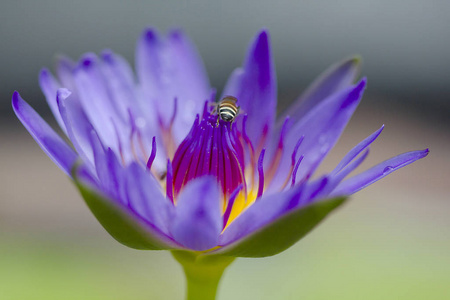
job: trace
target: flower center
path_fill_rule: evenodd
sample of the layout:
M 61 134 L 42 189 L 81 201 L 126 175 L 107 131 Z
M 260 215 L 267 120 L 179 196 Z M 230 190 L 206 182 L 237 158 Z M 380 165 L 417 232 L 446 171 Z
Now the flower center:
M 243 148 L 237 137 L 236 129 L 229 123 L 219 120 L 217 123 L 217 116 L 208 114 L 200 121 L 196 119 L 188 135 L 182 142 L 176 151 L 172 162 L 173 172 L 173 180 L 174 196 L 178 195 L 182 188 L 190 181 L 200 176 L 209 175 L 216 177 L 225 198 L 230 195 L 240 184 L 245 185 L 244 169 L 245 171 Z
M 209 102 L 204 105 L 202 116 L 197 115 L 189 133 L 176 149 L 172 159 L 168 161 L 166 175 L 160 177 L 161 183 L 165 186 L 168 198 L 176 204 L 176 199 L 187 183 L 196 178 L 208 175 L 216 178 L 222 194 L 224 228 L 229 224 L 242 212 L 262 195 L 265 188 L 269 185 L 277 170 L 283 148 L 284 133 L 286 129 L 287 119 L 281 131 L 278 146 L 272 155 L 270 163 L 266 165 L 268 170 L 263 170 L 265 151 L 262 144 L 254 147 L 246 132 L 247 115 L 238 115 L 238 110 L 234 111 L 232 122 L 235 118 L 239 121 L 234 123 L 221 117 L 220 113 L 225 111 L 224 106 L 220 112 L 217 105 L 213 111 Z M 291 178 L 295 178 L 295 174 L 302 157 L 296 163 L 296 154 L 301 138 L 292 155 L 292 164 L 285 182 L 281 189 L 286 187 Z M 154 137 L 152 151 L 147 163 L 147 168 L 150 170 L 157 150 Z

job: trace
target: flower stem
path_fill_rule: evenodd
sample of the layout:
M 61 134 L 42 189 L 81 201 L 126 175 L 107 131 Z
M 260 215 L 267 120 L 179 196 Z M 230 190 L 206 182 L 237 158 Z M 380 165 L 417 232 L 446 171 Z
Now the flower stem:
M 171 252 L 175 258 L 182 266 L 184 270 L 187 282 L 187 295 L 186 300 L 214 300 L 216 297 L 217 288 L 222 275 L 225 269 L 234 259 L 234 257 L 214 256 L 210 256 L 192 252 L 175 250 Z

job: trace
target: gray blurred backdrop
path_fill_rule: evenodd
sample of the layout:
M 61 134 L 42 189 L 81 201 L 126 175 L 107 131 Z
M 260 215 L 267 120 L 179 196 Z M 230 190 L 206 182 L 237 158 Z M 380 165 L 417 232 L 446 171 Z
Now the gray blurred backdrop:
M 280 109 L 284 108 L 320 73 L 331 64 L 353 54 L 360 54 L 363 59 L 362 75 L 368 76 L 368 86 L 361 104 L 341 139 L 318 172 L 329 172 L 352 147 L 384 123 L 386 127 L 358 172 L 399 153 L 429 147 L 431 151 L 428 157 L 391 175 L 357 194 L 304 239 L 280 255 L 265 259 L 239 259 L 227 270 L 221 285 L 218 299 L 367 300 L 392 299 L 401 300 L 450 299 L 450 125 L 450 0 L 342 0 L 338 1 L 298 0 L 218 1 L 214 0 L 154 1 L 82 0 L 38 1 L 0 0 L 0 300 L 30 300 L 183 299 L 184 276 L 168 252 L 133 251 L 114 241 L 95 220 L 69 179 L 46 156 L 14 116 L 10 102 L 13 91 L 18 90 L 26 101 L 53 124 L 51 115 L 38 85 L 38 71 L 44 66 L 52 68 L 55 55 L 63 53 L 77 60 L 83 53 L 109 48 L 122 55 L 133 64 L 136 40 L 145 26 L 157 27 L 163 32 L 172 27 L 183 27 L 195 42 L 204 61 L 213 85 L 221 91 L 230 72 L 242 62 L 249 41 L 262 26 L 270 30 L 278 77 Z
M 235 0 L 221 1 L 188 0 L 178 1 L 85 1 L 50 0 L 30 1 L 3 0 L 0 5 L 0 39 L 1 43 L 0 70 L 0 105 L 2 117 L 11 114 L 10 101 L 13 90 L 17 89 L 28 102 L 42 110 L 44 102 L 37 83 L 37 74 L 42 66 L 52 67 L 54 54 L 63 53 L 77 59 L 84 52 L 111 48 L 133 62 L 135 41 L 143 28 L 150 25 L 164 31 L 172 27 L 183 27 L 197 44 L 206 65 L 213 86 L 220 90 L 231 70 L 241 63 L 245 49 L 251 37 L 263 26 L 270 30 L 279 81 L 279 94 L 283 100 L 294 97 L 319 73 L 332 63 L 353 54 L 360 54 L 364 59 L 363 73 L 369 80 L 368 94 L 379 95 L 388 100 L 402 103 L 407 106 L 415 105 L 448 117 L 450 109 L 450 80 L 448 74 L 450 67 L 450 0 L 346 0 L 336 1 L 288 0 L 272 1 L 268 0 L 250 1 Z

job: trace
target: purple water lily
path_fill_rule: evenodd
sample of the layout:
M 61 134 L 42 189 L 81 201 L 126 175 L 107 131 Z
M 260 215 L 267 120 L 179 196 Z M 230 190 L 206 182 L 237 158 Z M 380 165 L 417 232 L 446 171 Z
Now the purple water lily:
M 368 155 L 370 146 L 382 131 L 383 126 L 353 148 L 330 173 L 313 177 L 317 168 L 334 145 L 360 102 L 367 79 L 357 80 L 359 59 L 351 58 L 331 67 L 279 118 L 275 119 L 277 90 L 275 72 L 267 31 L 260 32 L 251 44 L 243 65 L 232 73 L 221 97 L 234 96 L 241 111 L 232 123 L 222 120 L 214 107 L 215 93 L 210 86 L 201 60 L 190 40 L 180 31 L 176 30 L 163 37 L 150 28 L 139 38 L 136 54 L 136 79 L 126 60 L 110 51 L 105 51 L 99 56 L 88 53 L 76 63 L 66 58 L 60 58 L 57 65 L 57 79 L 45 68 L 40 74 L 40 84 L 58 124 L 71 142 L 71 147 L 15 92 L 12 99 L 13 108 L 20 120 L 45 152 L 63 171 L 74 179 L 89 207 L 108 232 L 121 243 L 137 249 L 164 249 L 198 251 L 209 256 L 270 256 L 285 250 L 306 234 L 330 212 L 344 202 L 347 197 L 398 169 L 426 156 L 429 150 L 408 152 L 387 160 L 360 174 L 346 178 Z

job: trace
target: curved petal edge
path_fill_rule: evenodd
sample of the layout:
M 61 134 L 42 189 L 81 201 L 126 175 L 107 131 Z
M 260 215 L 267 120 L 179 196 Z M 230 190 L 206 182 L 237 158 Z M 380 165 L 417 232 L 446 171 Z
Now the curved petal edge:
M 108 199 L 84 182 L 83 178 L 78 177 L 77 170 L 73 170 L 73 175 L 75 183 L 87 205 L 96 218 L 108 233 L 115 239 L 122 244 L 131 248 L 142 250 L 157 250 L 178 249 L 182 248 L 167 236 L 154 227 L 137 216 L 133 215 L 131 211 L 127 212 L 125 207 Z
M 341 205 L 346 201 L 347 197 L 338 197 L 321 201 L 315 202 L 309 205 L 292 211 L 286 214 L 269 224 L 241 239 L 231 244 L 210 253 L 210 255 L 220 255 L 238 257 L 265 257 L 275 255 L 289 248 L 308 233 L 325 218 L 328 214 Z

